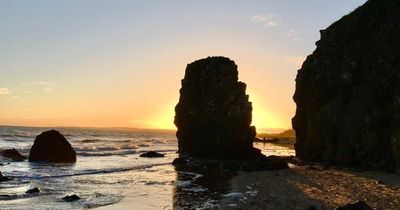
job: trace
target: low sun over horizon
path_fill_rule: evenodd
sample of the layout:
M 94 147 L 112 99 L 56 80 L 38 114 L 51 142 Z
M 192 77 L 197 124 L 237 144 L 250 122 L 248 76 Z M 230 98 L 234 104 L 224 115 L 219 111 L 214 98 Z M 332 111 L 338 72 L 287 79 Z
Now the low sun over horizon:
M 174 123 L 175 107 L 179 99 L 179 91 L 187 63 L 211 56 L 225 56 L 236 62 L 239 73 L 239 80 L 247 84 L 247 93 L 253 106 L 253 123 L 259 132 L 291 128 L 291 120 L 295 112 L 295 105 L 292 99 L 295 87 L 295 77 L 307 55 L 312 53 L 320 36 L 318 31 L 327 27 L 336 20 L 363 4 L 366 0 L 340 0 L 332 2 L 313 0 L 308 3 L 272 0 L 267 3 L 263 1 L 186 1 L 95 1 L 50 1 L 45 0 L 24 2 L 14 1 L 0 1 L 0 25 L 2 29 L 0 36 L 0 125 L 33 126 L 104 127 L 121 127 L 163 129 L 176 129 Z

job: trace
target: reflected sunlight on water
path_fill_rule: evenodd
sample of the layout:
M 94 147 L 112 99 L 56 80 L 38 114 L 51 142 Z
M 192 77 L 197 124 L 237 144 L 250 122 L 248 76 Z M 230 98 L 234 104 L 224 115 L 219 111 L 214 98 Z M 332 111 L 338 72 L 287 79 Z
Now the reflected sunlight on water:
M 1 209 L 44 209 L 50 207 L 54 209 L 82 209 L 86 208 L 119 209 L 126 207 L 138 209 L 177 209 L 194 208 L 199 208 L 216 204 L 222 190 L 227 190 L 230 175 L 213 170 L 196 169 L 189 172 L 184 169 L 176 169 L 170 164 L 177 156 L 177 142 L 174 134 L 147 133 L 130 131 L 107 131 L 84 129 L 59 129 L 70 142 L 77 152 L 77 164 L 69 165 L 40 164 L 25 162 L 13 162 L 0 167 L 0 171 L 5 175 L 14 177 L 13 181 L 0 183 L 0 195 L 11 195 L 11 197 L 0 196 Z M 0 149 L 7 148 L 15 148 L 27 156 L 35 136 L 48 128 L 0 127 Z M 294 155 L 294 151 L 283 146 L 269 144 L 258 143 L 254 145 L 268 155 Z M 153 150 L 166 154 L 164 158 L 139 158 L 141 152 Z M 61 198 L 72 193 L 82 198 L 75 202 L 64 202 Z M 42 191 L 38 194 L 27 196 L 24 191 L 37 187 Z M 225 177 L 223 185 L 214 181 L 219 177 Z M 8 163 L 8 161 L 0 158 L 0 163 Z

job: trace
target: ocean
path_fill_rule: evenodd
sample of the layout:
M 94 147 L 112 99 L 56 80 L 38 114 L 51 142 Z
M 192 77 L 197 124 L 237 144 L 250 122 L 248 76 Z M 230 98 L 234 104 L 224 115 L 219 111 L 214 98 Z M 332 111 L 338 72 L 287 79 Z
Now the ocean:
M 14 177 L 11 181 L 0 182 L 0 209 L 82 209 L 95 208 L 106 209 L 118 207 L 122 203 L 126 203 L 127 209 L 210 209 L 218 206 L 218 200 L 229 192 L 229 177 L 235 175 L 227 173 L 217 173 L 201 170 L 187 170 L 183 168 L 175 168 L 171 163 L 177 156 L 177 141 L 174 132 L 123 129 L 113 130 L 107 129 L 55 128 L 65 136 L 77 153 L 77 162 L 73 164 L 55 164 L 31 163 L 27 161 L 17 162 L 12 162 L 0 156 L 0 170 L 4 176 Z M 14 148 L 27 157 L 36 136 L 42 132 L 53 128 L 40 128 L 0 126 L 0 150 Z M 261 149 L 263 153 L 269 155 L 293 155 L 294 151 L 286 148 L 267 144 L 258 143 L 254 145 Z M 165 154 L 165 158 L 143 158 L 138 156 L 145 151 L 155 151 Z M 62 200 L 63 196 L 77 194 L 81 199 L 74 202 L 66 202 Z M 26 191 L 35 187 L 39 188 L 41 192 L 37 194 L 25 194 Z M 223 178 L 226 182 L 218 182 L 218 178 Z

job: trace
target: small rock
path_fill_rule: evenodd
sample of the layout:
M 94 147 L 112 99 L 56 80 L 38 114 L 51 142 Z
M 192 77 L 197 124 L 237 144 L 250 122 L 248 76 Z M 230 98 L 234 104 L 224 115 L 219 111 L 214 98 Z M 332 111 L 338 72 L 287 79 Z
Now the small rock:
M 62 198 L 64 201 L 68 202 L 72 202 L 80 199 L 80 197 L 74 194 L 69 196 L 68 195 Z
M 26 191 L 26 195 L 27 194 L 39 193 L 40 192 L 39 188 L 35 187 L 35 188 L 30 189 Z
M 363 201 L 358 201 L 358 202 L 350 204 L 347 204 L 343 206 L 338 206 L 340 207 L 335 208 L 335 210 L 371 210 L 371 208 Z
M 0 194 L 0 200 L 11 200 L 12 197 L 10 195 L 6 194 L 2 194 L 1 196 Z
M 239 192 L 234 192 L 230 193 L 222 196 L 224 197 L 231 201 L 239 201 L 243 199 L 244 198 L 244 194 Z
M 187 163 L 186 159 L 182 158 L 177 158 L 171 163 L 174 165 L 186 165 Z
M 14 149 L 6 149 L 1 151 L 1 155 L 6 158 L 9 159 L 13 160 L 14 161 L 22 161 L 26 159 L 26 157 L 20 154 L 17 150 L 13 148 Z
M 7 181 L 11 179 L 8 177 L 3 176 L 1 172 L 0 173 L 0 182 Z
M 149 151 L 147 152 L 146 152 L 140 155 L 140 157 L 145 157 L 152 158 L 163 157 L 166 155 L 153 151 Z

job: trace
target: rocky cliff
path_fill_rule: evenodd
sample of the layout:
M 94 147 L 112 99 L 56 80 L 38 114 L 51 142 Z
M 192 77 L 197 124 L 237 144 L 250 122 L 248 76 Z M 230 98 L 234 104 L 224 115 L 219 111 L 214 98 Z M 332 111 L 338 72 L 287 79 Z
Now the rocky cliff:
M 359 166 L 371 169 L 392 171 L 400 169 L 400 1 L 388 0 L 370 0 L 362 6 L 333 24 L 326 29 L 321 31 L 321 39 L 316 43 L 317 47 L 313 54 L 308 56 L 302 67 L 298 72 L 296 80 L 296 89 L 294 97 L 297 107 L 296 114 L 292 121 L 296 134 L 296 155 L 301 159 L 322 162 L 327 165 L 334 164 L 349 166 Z
M 204 59 L 199 60 L 187 65 L 185 74 L 180 91 L 180 98 L 178 103 L 175 108 L 175 124 L 178 128 L 177 135 L 179 142 L 179 153 L 181 157 L 185 157 L 189 156 L 198 158 L 211 159 L 242 160 L 258 159 L 261 155 L 260 151 L 254 148 L 252 144 L 256 134 L 255 127 L 250 126 L 252 119 L 252 106 L 246 91 L 246 84 L 238 81 L 238 75 L 237 66 L 233 61 L 228 58 L 222 57 L 209 57 Z

